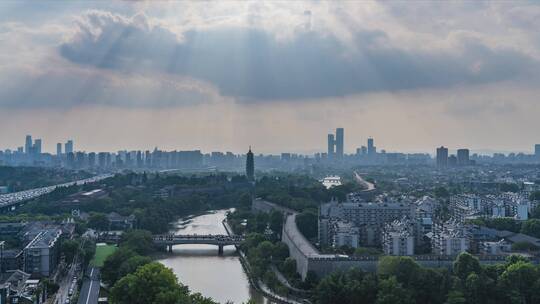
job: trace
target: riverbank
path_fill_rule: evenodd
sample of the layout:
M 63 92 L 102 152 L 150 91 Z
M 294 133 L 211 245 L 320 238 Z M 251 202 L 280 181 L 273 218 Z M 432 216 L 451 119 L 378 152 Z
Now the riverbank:
M 232 246 L 226 246 L 222 255 L 218 255 L 218 246 L 186 244 L 173 246 L 173 254 L 162 252 L 157 253 L 152 257 L 173 271 L 181 283 L 187 286 L 194 292 L 200 293 L 206 297 L 212 297 L 216 302 L 224 303 L 228 301 L 236 303 L 245 303 L 251 299 L 257 304 L 266 304 L 270 301 L 265 299 L 262 293 L 251 287 L 248 276 L 243 267 L 237 252 Z M 171 224 L 172 228 L 171 233 L 176 234 L 227 234 L 222 222 L 231 209 L 224 209 L 208 212 L 194 217 L 190 216 L 190 223 L 184 226 L 178 224 L 186 221 L 187 217 L 181 218 Z
M 250 285 L 259 292 L 261 293 L 272 302 L 280 304 L 296 304 L 309 303 L 308 299 L 293 299 L 286 297 L 284 297 L 274 292 L 261 280 L 255 276 L 253 274 L 246 256 L 239 246 L 235 246 L 238 253 L 240 261 L 244 270 L 248 277 Z M 222 222 L 222 223 L 228 235 L 231 236 L 236 235 L 232 229 L 228 223 L 226 218 Z M 284 284 L 284 286 L 288 288 L 289 284 Z

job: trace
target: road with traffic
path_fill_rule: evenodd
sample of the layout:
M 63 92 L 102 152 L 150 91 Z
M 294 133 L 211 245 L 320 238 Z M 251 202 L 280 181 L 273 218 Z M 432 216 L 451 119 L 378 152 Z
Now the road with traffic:
M 98 302 L 100 287 L 100 273 L 99 268 L 91 267 L 87 272 L 85 276 L 78 300 L 78 304 L 97 304 Z
M 33 199 L 38 197 L 53 192 L 56 188 L 63 187 L 67 187 L 75 185 L 83 185 L 83 184 L 96 182 L 114 176 L 111 174 L 102 174 L 89 178 L 71 182 L 50 186 L 32 189 L 12 193 L 4 194 L 0 195 L 0 208 L 8 207 L 13 206 L 22 202 Z

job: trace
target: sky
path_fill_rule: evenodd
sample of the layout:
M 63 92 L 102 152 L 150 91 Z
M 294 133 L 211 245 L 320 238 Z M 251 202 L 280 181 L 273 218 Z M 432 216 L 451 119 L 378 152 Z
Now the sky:
M 307 154 L 326 150 L 326 134 L 338 127 L 345 127 L 345 151 L 351 154 L 372 135 L 378 148 L 393 151 L 432 153 L 440 145 L 486 151 L 531 151 L 540 138 L 540 4 L 535 1 L 432 1 L 269 2 L 187 1 L 0 1 L 0 148 L 23 146 L 26 133 L 43 139 L 45 151 L 54 151 L 55 143 L 73 139 L 77 150 L 108 151 L 139 149 L 192 150 L 245 152 L 250 144 L 257 153 L 295 152 Z

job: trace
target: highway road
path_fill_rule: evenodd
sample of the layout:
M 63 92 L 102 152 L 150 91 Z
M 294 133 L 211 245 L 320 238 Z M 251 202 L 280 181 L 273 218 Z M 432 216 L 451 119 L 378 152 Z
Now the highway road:
M 87 275 L 85 276 L 78 300 L 78 304 L 97 304 L 98 302 L 100 287 L 100 275 L 99 268 L 92 267 L 87 271 Z
M 4 207 L 8 207 L 19 203 L 28 200 L 33 199 L 38 197 L 49 193 L 53 191 L 58 187 L 66 187 L 74 185 L 82 185 L 86 183 L 91 183 L 99 181 L 114 176 L 111 174 L 104 174 L 89 178 L 71 182 L 50 186 L 32 189 L 12 193 L 4 194 L 0 195 L 0 208 Z

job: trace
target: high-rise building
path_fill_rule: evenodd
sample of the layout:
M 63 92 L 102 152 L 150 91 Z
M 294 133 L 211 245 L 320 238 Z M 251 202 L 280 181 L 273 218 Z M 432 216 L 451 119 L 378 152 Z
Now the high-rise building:
M 374 145 L 374 139 L 371 137 L 369 137 L 367 141 L 367 154 L 370 155 L 375 155 L 376 153 L 376 147 Z
M 254 156 L 251 150 L 251 146 L 246 156 L 246 175 L 248 180 L 250 181 L 254 181 Z
M 25 144 L 25 148 L 24 152 L 27 154 L 31 154 L 32 146 L 33 148 L 32 140 L 32 136 L 30 135 L 26 135 Z
M 537 160 L 540 160 L 540 144 L 536 144 L 535 147 L 535 155 Z
M 443 146 L 440 147 L 436 149 L 436 162 L 438 167 L 447 167 L 448 163 L 448 149 Z
M 465 166 L 469 165 L 470 161 L 470 159 L 469 154 L 470 154 L 468 149 L 458 149 L 457 152 L 457 165 L 461 166 Z
M 450 167 L 454 167 L 458 165 L 458 161 L 456 155 L 452 155 L 448 156 L 447 166 L 448 165 Z
M 38 155 L 41 154 L 42 150 L 42 140 L 40 139 L 35 139 L 33 149 L 33 153 Z
M 65 144 L 65 152 L 66 154 L 70 153 L 73 153 L 74 149 L 74 147 L 73 140 L 68 140 Z
M 136 156 L 136 164 L 138 168 L 142 168 L 143 166 L 143 162 L 142 153 L 139 149 L 139 151 L 137 151 Z
M 72 168 L 74 168 L 75 164 L 75 156 L 73 152 L 66 152 L 66 159 L 67 167 Z
M 335 142 L 334 135 L 332 134 L 328 134 L 328 148 L 327 155 L 328 153 L 328 158 L 333 158 L 335 153 Z
M 328 158 L 331 159 L 335 159 L 333 158 L 339 159 L 343 158 L 344 154 L 344 129 L 342 128 L 337 128 L 336 130 L 336 134 L 328 134 L 327 149 Z
M 94 152 L 90 152 L 88 155 L 88 165 L 91 169 L 92 168 L 96 165 L 96 153 Z
M 105 152 L 99 152 L 98 155 L 98 167 L 101 168 L 105 168 L 106 166 L 107 153 Z
M 57 143 L 56 148 L 56 154 L 57 156 L 61 156 L 62 154 L 62 145 L 61 143 Z
M 342 128 L 337 128 L 336 131 L 335 145 L 336 153 L 336 158 L 341 159 L 343 158 L 344 154 L 344 129 Z

